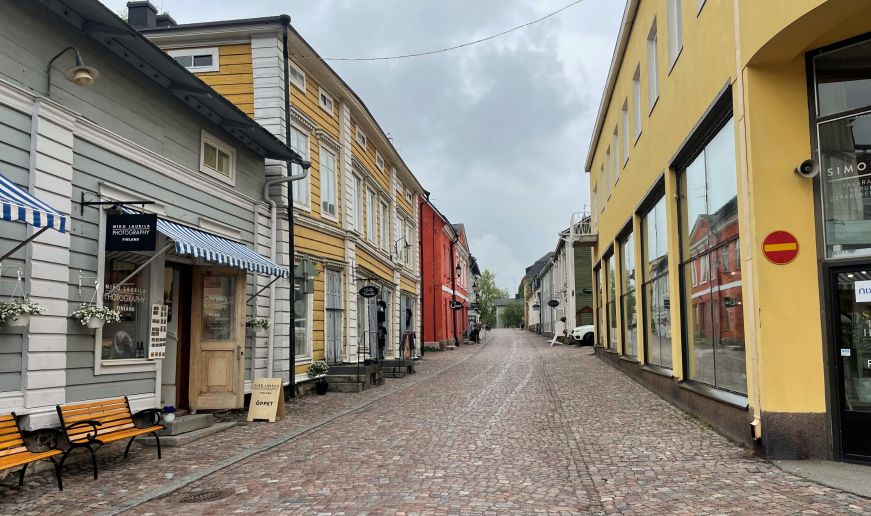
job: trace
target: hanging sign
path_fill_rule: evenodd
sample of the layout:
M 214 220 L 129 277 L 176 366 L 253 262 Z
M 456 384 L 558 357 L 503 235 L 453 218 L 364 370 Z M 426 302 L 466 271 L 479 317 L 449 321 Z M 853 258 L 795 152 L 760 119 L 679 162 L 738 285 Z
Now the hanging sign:
M 448 306 L 453 310 L 459 310 L 463 308 L 463 304 L 457 301 L 451 301 L 450 305 Z
M 148 359 L 161 359 L 165 358 L 166 350 L 167 326 L 168 318 L 168 305 L 154 304 L 152 307 L 151 315 L 150 336 L 148 354 Z
M 776 231 L 769 234 L 763 241 L 763 253 L 766 259 L 773 264 L 782 265 L 790 263 L 796 258 L 799 248 L 798 242 L 795 236 L 788 232 L 784 231 Z
M 480 310 L 480 303 L 476 302 L 472 302 L 474 303 L 471 303 L 470 308 L 473 310 Z
M 548 306 L 555 308 L 559 306 L 559 301 L 555 299 L 553 299 L 547 302 Z
M 372 298 L 378 295 L 379 291 L 379 287 L 372 285 L 362 287 L 359 291 L 359 295 L 365 298 Z
M 249 411 L 247 421 L 265 421 L 274 422 L 285 417 L 285 406 L 282 397 L 282 378 L 257 378 L 253 384 L 249 407 Z
M 152 251 L 156 250 L 157 216 L 153 214 L 106 214 L 106 238 L 105 251 Z

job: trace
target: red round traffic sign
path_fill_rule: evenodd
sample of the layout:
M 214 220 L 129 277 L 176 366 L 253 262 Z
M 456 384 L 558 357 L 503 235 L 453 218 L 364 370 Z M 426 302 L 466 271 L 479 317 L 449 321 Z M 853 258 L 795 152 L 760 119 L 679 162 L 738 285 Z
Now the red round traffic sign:
M 799 245 L 795 236 L 788 232 L 784 231 L 776 231 L 769 234 L 763 241 L 763 253 L 767 260 L 774 264 L 781 265 L 791 263 L 796 257 L 799 250 Z

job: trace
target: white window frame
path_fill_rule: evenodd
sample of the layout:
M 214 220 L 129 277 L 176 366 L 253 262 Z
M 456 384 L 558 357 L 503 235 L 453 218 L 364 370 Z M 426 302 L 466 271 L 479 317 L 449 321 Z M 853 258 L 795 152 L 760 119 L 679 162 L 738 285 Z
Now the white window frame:
M 390 226 L 389 205 L 385 200 L 381 199 L 380 202 L 380 222 L 379 226 L 380 242 L 380 248 L 386 252 L 390 252 Z
M 367 240 L 373 244 L 377 244 L 377 220 L 376 203 L 377 197 L 375 193 L 372 189 L 367 189 L 367 204 L 366 208 L 367 220 L 367 226 L 366 230 Z
M 622 137 L 622 149 L 621 147 L 622 166 L 625 167 L 629 159 L 629 143 L 628 120 L 628 99 L 624 99 L 623 106 L 621 112 L 621 127 L 620 129 Z
M 632 106 L 633 130 L 635 144 L 641 136 L 642 130 L 641 101 L 641 80 L 640 63 L 636 68 L 633 78 L 632 89 L 632 97 L 633 101 Z
M 358 144 L 364 149 L 366 149 L 368 141 L 366 134 L 363 132 L 359 126 L 356 127 L 355 139 Z
M 385 169 L 386 163 L 383 157 L 378 150 L 376 150 L 375 161 L 376 165 L 379 170 L 384 171 Z
M 613 181 L 615 185 L 619 180 L 620 175 L 619 173 L 620 169 L 619 158 L 619 149 L 618 151 L 619 143 L 619 138 L 618 129 L 616 125 L 613 134 L 612 148 L 613 168 Z
M 648 78 L 647 76 L 648 86 L 648 115 L 652 112 L 659 98 L 658 63 L 658 57 L 657 50 L 658 45 L 657 22 L 654 18 L 647 40 Z
M 304 71 L 292 62 L 289 62 L 289 67 L 291 71 L 297 73 L 302 77 L 299 79 L 294 77 L 293 73 L 289 73 L 289 78 L 291 83 L 304 93 L 306 90 L 306 75 Z
M 314 297 L 313 293 L 305 293 L 306 301 L 306 323 L 305 346 L 306 353 L 300 354 L 296 354 L 295 359 L 295 363 L 297 364 L 310 362 L 312 360 L 313 348 L 313 313 Z M 295 331 L 295 322 L 290 326 L 290 331 Z M 292 283 L 290 288 L 293 288 Z
M 404 252 L 405 263 L 408 267 L 413 268 L 414 258 L 414 238 L 413 233 L 414 231 L 413 226 L 410 221 L 406 220 L 404 223 L 405 235 L 405 244 L 403 248 Z
M 318 93 L 319 104 L 322 109 L 331 115 L 335 115 L 335 102 L 332 96 L 328 93 L 322 88 L 319 88 L 319 95 Z M 327 99 L 328 103 L 323 102 L 325 97 Z
M 219 47 L 206 47 L 204 48 L 196 48 L 174 49 L 167 51 L 168 55 L 174 58 L 184 56 L 207 55 L 211 55 L 212 59 L 212 64 L 208 66 L 196 66 L 184 67 L 189 71 L 194 73 L 215 72 L 220 70 Z
M 320 188 L 321 195 L 320 202 L 321 217 L 336 221 L 338 220 L 338 190 L 337 155 L 321 144 L 319 155 L 320 159 L 319 164 Z M 323 204 L 325 200 L 328 204 L 331 200 L 335 210 L 335 214 L 325 210 Z M 332 170 L 325 168 L 325 155 L 331 156 L 333 164 Z M 325 197 L 325 193 L 330 194 Z
M 201 132 L 200 155 L 200 171 L 225 183 L 235 186 L 236 174 L 236 152 L 235 148 L 227 144 L 220 139 L 209 133 L 204 130 Z M 229 176 L 225 175 L 218 171 L 207 166 L 204 160 L 205 156 L 204 147 L 206 143 L 228 154 L 229 156 L 230 172 Z
M 354 220 L 353 227 L 357 233 L 362 233 L 363 215 L 363 182 L 362 178 L 355 174 L 352 174 L 352 186 L 354 193 Z
M 310 135 L 304 130 L 294 125 L 291 125 L 291 147 L 305 160 L 310 160 L 310 148 L 311 144 Z M 306 199 L 304 203 L 299 201 L 298 196 L 294 195 L 293 201 L 295 206 L 299 207 L 307 211 L 311 211 L 311 175 L 309 172 L 304 179 L 292 182 L 292 189 L 298 189 L 297 186 L 301 188 L 304 184 L 305 189 Z M 305 139 L 305 144 L 303 149 L 298 148 L 294 143 L 295 132 L 300 135 Z M 291 168 L 291 174 L 296 174 L 301 172 L 301 166 L 294 164 Z
M 668 0 L 667 11 L 668 48 L 669 66 L 669 74 L 674 66 L 683 48 L 682 29 L 682 17 L 681 0 Z

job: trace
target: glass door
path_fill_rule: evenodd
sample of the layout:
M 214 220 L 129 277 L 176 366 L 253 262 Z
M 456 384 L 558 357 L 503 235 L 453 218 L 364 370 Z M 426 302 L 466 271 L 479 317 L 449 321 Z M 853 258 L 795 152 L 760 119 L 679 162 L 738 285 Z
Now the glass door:
M 836 287 L 833 291 L 833 323 L 835 338 L 835 352 L 840 402 L 839 406 L 843 457 L 848 460 L 871 461 L 871 263 L 867 268 L 843 269 L 832 272 L 832 282 Z

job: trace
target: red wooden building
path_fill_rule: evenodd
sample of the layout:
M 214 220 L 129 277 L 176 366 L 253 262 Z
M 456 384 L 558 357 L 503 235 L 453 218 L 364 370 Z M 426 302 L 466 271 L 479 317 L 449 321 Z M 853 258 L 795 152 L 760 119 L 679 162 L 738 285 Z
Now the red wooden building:
M 470 252 L 464 226 L 460 224 L 453 224 L 425 197 L 420 197 L 420 229 L 422 293 L 421 304 L 423 345 L 443 347 L 459 344 L 468 331 L 470 307 L 470 294 L 478 268 Z M 454 310 L 450 308 L 453 302 L 460 303 L 461 308 Z

